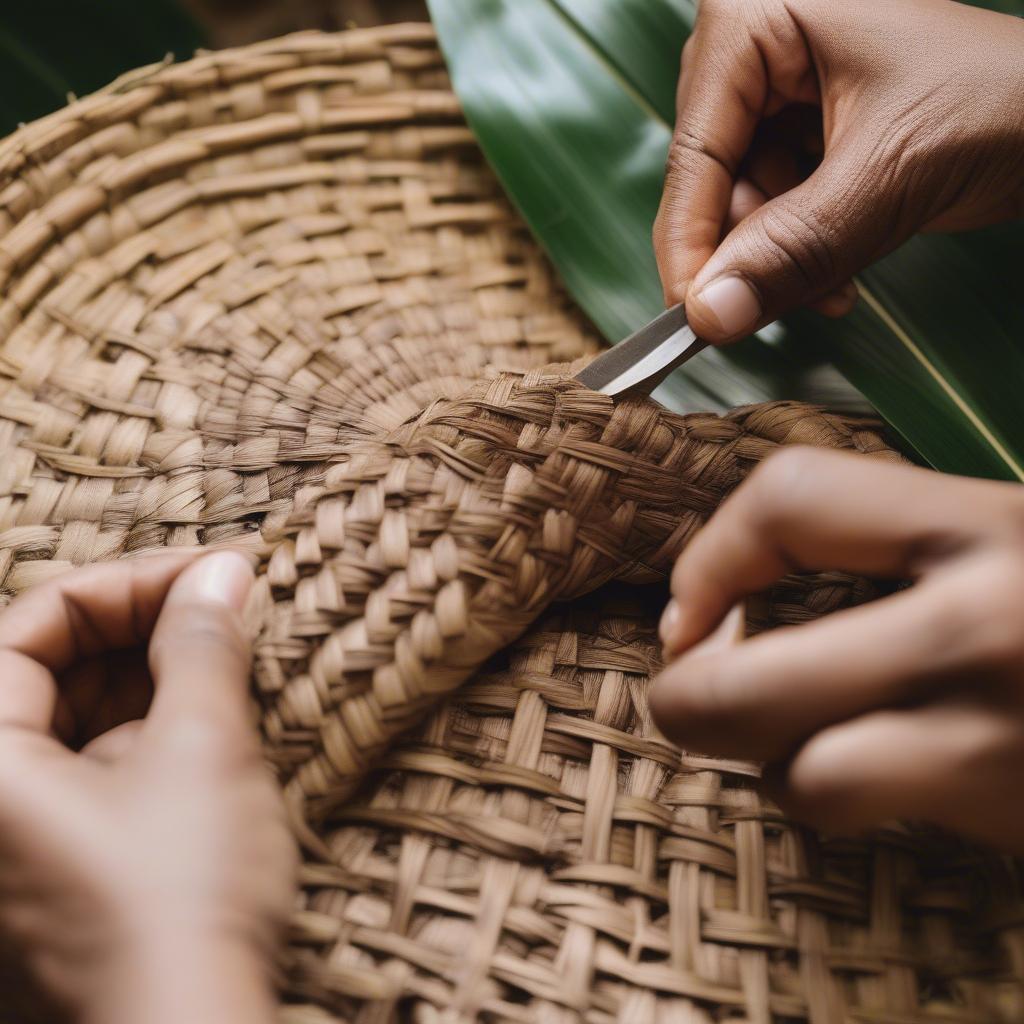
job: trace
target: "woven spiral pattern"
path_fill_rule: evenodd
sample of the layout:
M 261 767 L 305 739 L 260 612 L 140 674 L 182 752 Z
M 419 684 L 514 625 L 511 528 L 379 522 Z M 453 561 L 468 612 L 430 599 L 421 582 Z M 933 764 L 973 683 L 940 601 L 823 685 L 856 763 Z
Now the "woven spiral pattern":
M 287 1016 L 298 1021 L 768 1020 L 973 1021 L 1019 1019 L 1020 927 L 1014 868 L 965 851 L 932 867 L 938 848 L 897 832 L 869 845 L 822 843 L 788 826 L 749 787 L 753 768 L 682 756 L 653 734 L 645 710 L 655 613 L 588 590 L 656 581 L 695 529 L 755 464 L 783 444 L 811 443 L 893 458 L 872 426 L 787 402 L 715 415 L 673 416 L 647 400 L 614 405 L 568 378 L 597 347 L 485 167 L 450 89 L 428 25 L 284 38 L 137 72 L 0 143 L 0 584 L 4 598 L 71 566 L 177 544 L 242 545 L 261 563 L 253 601 L 255 685 L 268 757 L 277 765 L 307 858 L 289 962 Z M 798 621 L 872 596 L 867 582 L 834 575 L 787 580 L 755 608 L 755 626 Z M 981 919 L 978 893 L 998 897 L 1002 916 Z M 551 604 L 567 600 L 542 627 L 530 628 Z
M 395 426 L 440 396 L 460 394 L 488 365 L 523 370 L 595 351 L 481 161 L 447 84 L 429 24 L 327 36 L 314 33 L 135 74 L 0 143 L 0 443 L 8 453 L 0 467 L 0 524 L 24 529 L 0 537 L 0 587 L 10 593 L 73 564 L 164 544 L 225 541 L 257 529 L 265 517 L 288 516 L 295 489 L 327 459 L 343 454 L 352 431 Z

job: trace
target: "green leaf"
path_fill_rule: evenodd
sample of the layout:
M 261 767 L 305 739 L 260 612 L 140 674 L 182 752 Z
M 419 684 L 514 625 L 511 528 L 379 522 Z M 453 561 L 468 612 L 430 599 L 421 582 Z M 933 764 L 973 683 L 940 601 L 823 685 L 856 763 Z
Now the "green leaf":
M 569 290 L 606 337 L 616 342 L 663 307 L 650 239 L 669 140 L 679 52 L 693 18 L 693 4 L 679 0 L 429 0 L 454 84 L 476 136 L 507 190 L 559 270 Z M 1016 300 L 1011 268 L 1019 265 L 1023 232 L 1016 228 L 967 236 L 917 238 L 861 277 L 863 300 L 852 316 L 833 322 L 804 311 L 757 337 L 723 351 L 707 351 L 671 377 L 657 396 L 679 409 L 717 408 L 775 397 L 817 397 L 839 369 L 925 460 L 948 471 L 1024 480 L 1024 436 L 1015 413 L 1017 383 L 1024 378 L 1024 356 L 1016 340 L 1024 337 L 1024 306 Z
M 674 120 L 675 92 L 680 66 L 680 50 L 675 44 L 684 39 L 692 28 L 696 12 L 694 3 L 684 0 L 675 3 L 640 0 L 620 0 L 612 4 L 596 4 L 589 0 L 554 0 L 556 7 L 591 44 L 607 58 L 610 68 L 617 68 L 632 88 L 669 124 Z M 666 46 L 664 40 L 669 40 L 673 45 Z
M 20 124 L 49 113 L 66 103 L 69 94 L 83 95 L 101 88 L 125 71 L 163 59 L 168 54 L 187 58 L 203 41 L 200 31 L 175 0 L 105 0 L 101 3 L 83 3 L 78 0 L 36 0 L 32 2 L 6 4 L 0 18 L 0 134 L 6 134 Z
M 999 12 L 1014 15 L 1019 17 L 1024 16 L 1024 2 L 1021 0 L 963 0 L 968 4 L 979 7 L 986 8 Z

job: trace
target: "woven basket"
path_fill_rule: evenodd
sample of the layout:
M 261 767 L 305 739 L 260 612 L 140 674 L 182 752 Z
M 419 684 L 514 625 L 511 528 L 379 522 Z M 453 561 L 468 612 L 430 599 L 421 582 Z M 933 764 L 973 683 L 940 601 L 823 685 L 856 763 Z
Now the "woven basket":
M 614 405 L 566 376 L 598 347 L 497 188 L 461 118 L 428 25 L 297 36 L 135 73 L 0 143 L 0 586 L 7 597 L 70 566 L 176 543 L 243 544 L 262 565 L 251 608 L 263 732 L 306 854 L 286 981 L 290 1021 L 559 1021 L 862 1020 L 908 1024 L 1021 1019 L 1021 915 L 1015 866 L 900 828 L 863 843 L 826 841 L 791 827 L 754 791 L 755 767 L 681 755 L 652 730 L 644 698 L 654 661 L 658 581 L 691 534 L 754 464 L 784 443 L 813 443 L 895 458 L 870 425 L 790 403 L 679 417 L 646 400 Z M 756 608 L 754 627 L 796 621 L 872 596 L 866 581 L 833 575 L 786 580 Z

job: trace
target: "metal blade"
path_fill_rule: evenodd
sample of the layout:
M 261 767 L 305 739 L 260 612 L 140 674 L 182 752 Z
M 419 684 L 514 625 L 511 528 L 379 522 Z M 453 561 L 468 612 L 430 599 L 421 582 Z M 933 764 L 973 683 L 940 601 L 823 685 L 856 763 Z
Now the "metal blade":
M 665 311 L 645 326 L 595 359 L 576 375 L 576 379 L 591 389 L 614 397 L 629 393 L 649 394 L 670 372 L 704 348 L 706 343 L 697 338 L 687 322 L 683 305 L 677 305 Z

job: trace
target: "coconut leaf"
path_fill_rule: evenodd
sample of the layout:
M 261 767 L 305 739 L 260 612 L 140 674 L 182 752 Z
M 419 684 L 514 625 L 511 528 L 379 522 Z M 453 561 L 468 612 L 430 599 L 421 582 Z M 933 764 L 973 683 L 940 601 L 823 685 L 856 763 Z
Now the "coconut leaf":
M 571 293 L 611 342 L 624 336 L 661 310 L 662 300 L 650 239 L 670 135 L 679 52 L 694 15 L 689 0 L 429 0 L 455 86 L 474 131 L 506 189 L 555 263 Z M 948 471 L 1024 480 L 1024 434 L 1014 413 L 1018 380 L 1024 379 L 1024 356 L 1015 340 L 1024 337 L 1024 306 L 1016 300 L 1011 268 L 1019 265 L 1020 228 L 961 236 L 917 238 L 861 276 L 863 300 L 853 315 L 837 323 L 803 311 L 770 331 L 723 351 L 708 351 L 676 373 L 659 391 L 659 398 L 679 409 L 716 408 L 774 397 L 794 397 L 833 383 L 836 369 L 851 381 L 924 459 Z

